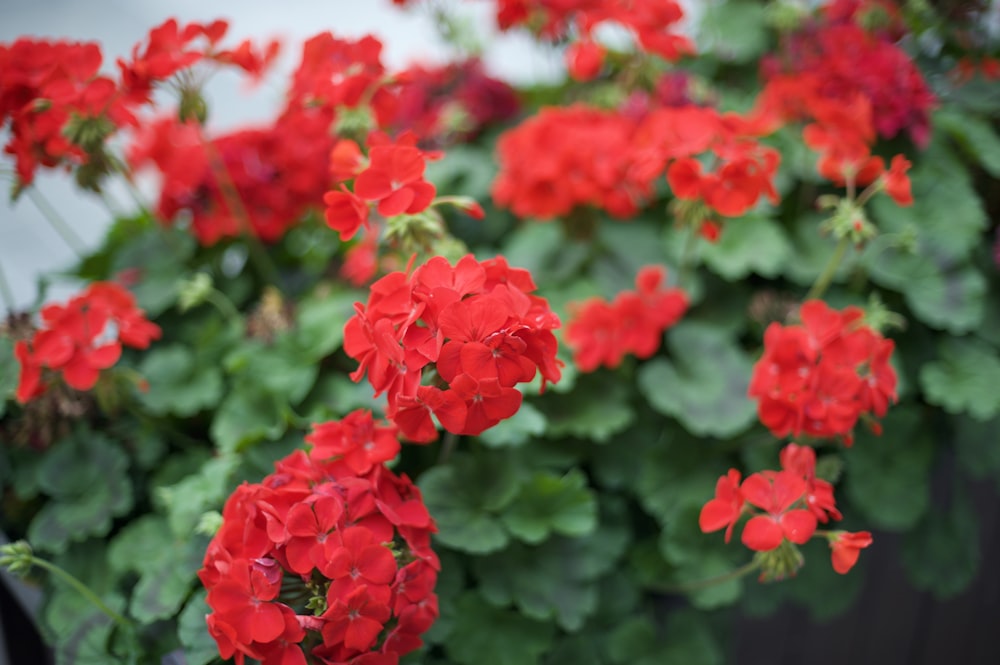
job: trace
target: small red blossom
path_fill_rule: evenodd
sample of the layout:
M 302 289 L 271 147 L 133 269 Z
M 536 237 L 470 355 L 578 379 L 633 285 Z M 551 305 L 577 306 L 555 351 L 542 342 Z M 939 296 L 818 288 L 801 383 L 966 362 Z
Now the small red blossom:
M 726 528 L 725 539 L 726 544 L 730 541 L 734 527 L 742 514 L 745 501 L 740 491 L 741 473 L 735 469 L 730 469 L 727 475 L 720 478 L 717 483 L 715 497 L 704 505 L 699 515 L 699 528 L 705 533 L 716 531 L 722 528 Z
M 764 552 L 775 549 L 786 539 L 797 544 L 805 544 L 813 535 L 817 526 L 816 517 L 808 510 L 793 507 L 803 499 L 808 486 L 802 478 L 790 472 L 782 471 L 769 474 L 753 474 L 743 481 L 740 491 L 747 502 L 764 510 L 765 514 L 752 517 L 743 528 L 742 541 L 751 550 Z
M 666 276 L 665 270 L 658 266 L 644 266 L 638 273 L 636 279 L 637 290 L 619 293 L 611 304 L 595 298 L 571 306 L 572 319 L 567 326 L 566 341 L 574 351 L 574 361 L 581 371 L 590 372 L 602 365 L 611 368 L 617 367 L 627 353 L 640 358 L 648 358 L 658 350 L 664 330 L 675 324 L 683 315 L 688 305 L 687 295 L 679 288 L 664 288 L 662 284 Z
M 846 574 L 856 563 L 860 555 L 860 550 L 866 548 L 872 544 L 873 540 L 870 532 L 866 531 L 852 533 L 843 531 L 839 531 L 831 535 L 830 541 L 832 564 L 835 571 L 840 574 Z

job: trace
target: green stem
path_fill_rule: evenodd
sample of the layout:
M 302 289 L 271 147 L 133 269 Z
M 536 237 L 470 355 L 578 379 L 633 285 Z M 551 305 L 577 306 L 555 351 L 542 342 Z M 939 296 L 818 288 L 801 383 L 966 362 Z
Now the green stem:
M 739 579 L 760 568 L 761 564 L 757 560 L 752 560 L 741 567 L 727 573 L 714 577 L 675 585 L 659 587 L 654 588 L 654 590 L 661 593 L 678 594 L 690 593 L 698 590 L 727 582 L 735 579 Z
M 124 628 L 131 629 L 131 624 L 126 618 L 109 607 L 86 585 L 60 567 L 45 560 L 32 555 L 30 560 L 32 565 L 46 570 L 68 584 L 110 618 Z
M 2 267 L 0 265 L 0 298 L 3 302 L 8 314 L 13 314 L 15 307 L 15 299 L 13 293 Z
M 243 318 L 239 311 L 231 301 L 222 293 L 216 289 L 212 289 L 206 293 L 204 297 L 205 301 L 212 305 L 225 317 L 232 323 L 241 327 L 244 323 Z
M 36 187 L 30 187 L 26 190 L 29 197 L 41 213 L 57 233 L 76 254 L 80 257 L 84 256 L 87 251 L 86 245 L 83 241 L 41 193 Z
M 836 247 L 833 254 L 814 284 L 810 289 L 805 298 L 806 301 L 820 298 L 825 292 L 830 285 L 851 243 L 849 237 L 841 238 Z
M 695 265 L 695 250 L 697 246 L 698 234 L 694 226 L 690 226 L 689 231 L 684 243 L 680 260 L 678 279 L 678 285 L 683 288 L 690 288 L 689 284 Z
M 440 464 L 444 464 L 450 457 L 457 444 L 458 436 L 452 432 L 448 431 L 443 437 L 442 444 L 437 463 Z

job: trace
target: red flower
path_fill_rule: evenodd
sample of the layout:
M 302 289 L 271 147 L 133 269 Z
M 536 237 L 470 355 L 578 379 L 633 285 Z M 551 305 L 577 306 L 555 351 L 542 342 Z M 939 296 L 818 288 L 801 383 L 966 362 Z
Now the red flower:
M 304 439 L 313 446 L 309 454 L 316 459 L 325 459 L 336 458 L 342 460 L 354 473 L 361 474 L 366 473 L 374 466 L 391 460 L 398 454 L 400 447 L 397 437 L 397 427 L 376 425 L 370 411 L 358 409 L 352 412 L 340 420 L 314 424 L 312 433 Z
M 895 155 L 892 160 L 889 171 L 885 173 L 885 186 L 887 192 L 899 206 L 910 206 L 913 202 L 910 181 L 906 173 L 912 164 L 906 158 L 901 155 Z
M 808 486 L 803 479 L 789 472 L 782 471 L 766 475 L 758 473 L 750 476 L 741 485 L 740 491 L 747 502 L 764 510 L 766 514 L 752 517 L 743 528 L 742 541 L 746 546 L 755 551 L 769 551 L 778 547 L 786 538 L 795 544 L 803 544 L 811 538 L 817 527 L 816 517 L 808 510 L 791 508 L 803 499 Z
M 383 143 L 372 146 L 369 152 L 370 166 L 358 175 L 354 183 L 355 195 L 367 201 L 378 202 L 377 211 L 386 218 L 401 214 L 414 214 L 428 208 L 436 192 L 434 185 L 422 180 L 428 155 L 403 138 L 400 143 Z
M 644 266 L 636 276 L 636 290 L 619 293 L 611 304 L 596 298 L 578 304 L 571 303 L 570 310 L 573 316 L 567 327 L 566 339 L 574 351 L 574 361 L 582 372 L 590 372 L 602 365 L 611 368 L 617 367 L 627 352 L 641 358 L 649 358 L 659 348 L 664 331 L 678 321 L 687 309 L 688 301 L 686 294 L 678 288 L 665 288 L 661 286 L 666 276 L 665 270 L 658 266 Z
M 725 542 L 729 542 L 735 525 L 742 513 L 745 502 L 740 490 L 741 473 L 735 469 L 730 469 L 727 475 L 720 478 L 717 483 L 715 497 L 704 505 L 699 515 L 699 527 L 705 534 L 726 527 Z
M 870 532 L 865 531 L 853 533 L 840 531 L 831 535 L 830 541 L 832 564 L 835 571 L 841 574 L 846 574 L 856 563 L 860 555 L 860 550 L 866 548 L 872 544 L 873 540 Z

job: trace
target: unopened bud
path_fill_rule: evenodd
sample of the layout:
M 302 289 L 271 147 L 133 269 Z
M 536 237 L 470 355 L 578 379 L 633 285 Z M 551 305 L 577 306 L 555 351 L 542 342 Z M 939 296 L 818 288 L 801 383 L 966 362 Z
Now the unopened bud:
M 804 564 L 804 558 L 796 545 L 786 539 L 778 548 L 765 552 L 758 552 L 755 556 L 755 561 L 759 564 L 761 572 L 758 581 L 765 582 L 778 581 L 795 576 Z

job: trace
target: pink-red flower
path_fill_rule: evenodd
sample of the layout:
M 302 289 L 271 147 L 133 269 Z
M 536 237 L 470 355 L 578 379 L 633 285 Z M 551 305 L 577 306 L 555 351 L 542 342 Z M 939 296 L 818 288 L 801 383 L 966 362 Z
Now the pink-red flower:
M 860 555 L 860 550 L 866 548 L 872 544 L 873 540 L 870 532 L 864 531 L 855 533 L 840 531 L 834 534 L 830 539 L 832 566 L 837 573 L 846 574 L 856 563 Z

